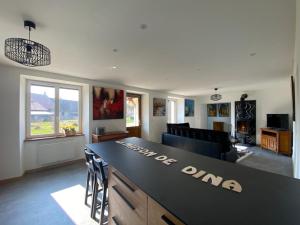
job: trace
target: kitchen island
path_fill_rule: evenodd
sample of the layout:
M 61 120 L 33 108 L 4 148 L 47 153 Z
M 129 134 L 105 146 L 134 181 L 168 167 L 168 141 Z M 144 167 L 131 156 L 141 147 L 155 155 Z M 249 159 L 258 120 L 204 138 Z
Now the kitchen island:
M 131 225 L 154 224 L 219 225 L 295 225 L 300 224 L 300 182 L 295 179 L 274 174 L 203 156 L 190 152 L 137 138 L 127 138 L 120 141 L 113 141 L 96 144 L 88 144 L 86 147 L 102 158 L 110 165 L 109 176 L 109 186 L 110 224 Z

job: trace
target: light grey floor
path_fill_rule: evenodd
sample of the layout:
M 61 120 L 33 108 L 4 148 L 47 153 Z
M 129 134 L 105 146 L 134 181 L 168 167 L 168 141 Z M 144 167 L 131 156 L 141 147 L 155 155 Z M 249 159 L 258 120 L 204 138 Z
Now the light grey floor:
M 250 156 L 239 162 L 239 164 L 253 168 L 270 172 L 283 175 L 292 177 L 293 173 L 292 158 L 284 155 L 278 154 L 275 153 L 268 150 L 261 149 L 260 147 L 251 147 L 247 150 L 254 152 Z
M 72 225 L 76 224 L 85 225 L 92 225 L 99 224 L 90 219 L 90 208 L 84 205 L 84 197 L 86 173 L 85 163 L 76 163 L 74 164 L 41 172 L 26 175 L 18 181 L 3 185 L 0 185 L 0 225 Z

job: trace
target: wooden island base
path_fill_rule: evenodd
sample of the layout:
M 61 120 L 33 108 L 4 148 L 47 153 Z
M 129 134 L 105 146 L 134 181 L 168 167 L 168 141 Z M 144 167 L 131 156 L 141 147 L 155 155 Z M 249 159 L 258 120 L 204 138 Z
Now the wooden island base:
M 118 171 L 112 167 L 109 167 L 109 190 L 108 188 L 109 196 L 109 225 L 167 225 L 165 224 L 184 225 L 178 219 L 166 210 L 142 191 L 133 183 Z

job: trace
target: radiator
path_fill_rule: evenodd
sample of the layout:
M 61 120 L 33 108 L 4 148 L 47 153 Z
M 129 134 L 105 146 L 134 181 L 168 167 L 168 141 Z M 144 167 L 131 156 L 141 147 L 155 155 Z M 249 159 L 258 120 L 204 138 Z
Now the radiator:
M 69 140 L 67 141 L 63 141 L 55 143 L 51 142 L 53 143 L 42 144 L 38 146 L 38 150 L 37 161 L 39 165 L 43 165 L 52 164 L 57 162 L 66 161 L 70 160 L 75 159 L 76 156 L 79 148 L 80 148 L 80 144 L 75 140 Z

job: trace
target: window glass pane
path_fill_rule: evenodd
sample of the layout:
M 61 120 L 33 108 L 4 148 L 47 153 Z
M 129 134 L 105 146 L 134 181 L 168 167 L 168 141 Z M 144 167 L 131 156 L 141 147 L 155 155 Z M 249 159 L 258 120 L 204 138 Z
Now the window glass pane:
M 127 104 L 126 126 L 128 127 L 139 126 L 139 98 L 137 97 L 127 97 Z
M 81 131 L 80 130 L 79 121 L 79 100 L 80 94 L 79 90 L 69 89 L 60 88 L 59 91 L 59 132 L 61 133 L 65 132 L 62 129 L 68 127 L 69 129 L 73 129 L 77 132 Z
M 50 135 L 55 133 L 54 123 L 55 107 L 55 87 L 40 86 L 36 85 L 31 85 L 30 88 L 30 136 L 39 135 Z

